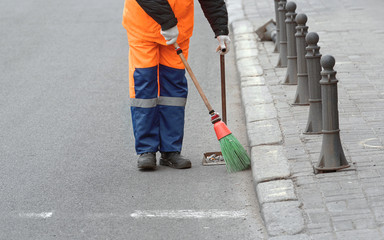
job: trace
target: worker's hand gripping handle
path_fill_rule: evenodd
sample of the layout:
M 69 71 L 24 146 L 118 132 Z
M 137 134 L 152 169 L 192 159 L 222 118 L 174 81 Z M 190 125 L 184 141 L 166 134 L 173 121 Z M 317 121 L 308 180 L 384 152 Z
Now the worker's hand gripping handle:
M 178 55 L 180 56 L 181 60 L 182 61 L 192 80 L 196 88 L 205 104 L 208 110 L 210 115 L 214 114 L 214 111 L 208 100 L 201 87 L 197 79 L 189 65 L 181 49 L 177 43 L 174 43 L 174 46 Z

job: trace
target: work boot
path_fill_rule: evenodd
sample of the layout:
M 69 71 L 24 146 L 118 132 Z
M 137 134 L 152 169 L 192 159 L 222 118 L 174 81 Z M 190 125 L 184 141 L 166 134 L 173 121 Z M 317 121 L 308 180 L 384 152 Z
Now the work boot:
M 160 165 L 168 166 L 173 168 L 180 169 L 191 168 L 191 161 L 180 154 L 180 152 L 162 152 L 161 155 L 160 161 Z
M 156 168 L 156 153 L 152 152 L 147 152 L 149 153 L 144 153 L 139 156 L 138 161 L 138 168 L 143 169 L 152 170 Z

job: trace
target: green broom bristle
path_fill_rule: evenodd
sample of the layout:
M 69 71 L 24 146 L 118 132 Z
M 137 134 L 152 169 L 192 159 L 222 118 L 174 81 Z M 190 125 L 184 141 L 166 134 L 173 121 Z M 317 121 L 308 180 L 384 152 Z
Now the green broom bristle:
M 251 163 L 250 158 L 247 153 L 243 146 L 240 143 L 233 135 L 234 134 L 229 134 L 219 140 L 220 145 L 223 157 L 225 161 L 227 170 L 229 172 L 234 172 L 243 170 L 249 168 Z

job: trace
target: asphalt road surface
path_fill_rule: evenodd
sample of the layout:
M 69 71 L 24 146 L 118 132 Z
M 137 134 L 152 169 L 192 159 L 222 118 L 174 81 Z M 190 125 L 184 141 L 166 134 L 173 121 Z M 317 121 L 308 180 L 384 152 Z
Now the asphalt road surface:
M 262 239 L 265 235 L 256 200 L 250 170 L 232 174 L 227 173 L 224 166 L 202 166 L 201 161 L 204 152 L 216 151 L 220 149 L 207 112 L 191 81 L 189 85 L 190 92 L 187 105 L 186 124 L 183 154 L 192 160 L 193 168 L 186 170 L 176 170 L 161 166 L 156 171 L 144 172 L 137 170 L 128 99 L 128 46 L 125 29 L 120 25 L 124 1 L 95 0 L 91 2 L 70 0 L 66 1 L 21 0 L 17 1 L 1 1 L 0 6 L 0 210 L 0 239 L 178 239 Z M 214 52 L 217 43 L 210 28 L 196 2 L 195 30 L 190 49 L 190 64 L 212 104 L 220 112 L 220 91 L 219 56 Z M 241 105 L 233 52 L 227 53 L 228 126 L 239 140 L 246 146 L 244 118 Z

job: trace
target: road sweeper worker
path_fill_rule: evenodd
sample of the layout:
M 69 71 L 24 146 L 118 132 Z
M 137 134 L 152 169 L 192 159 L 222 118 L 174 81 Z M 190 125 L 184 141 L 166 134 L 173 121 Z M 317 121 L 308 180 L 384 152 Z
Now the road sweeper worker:
M 177 42 L 187 58 L 190 39 L 193 31 L 194 13 L 194 0 L 125 0 L 123 16 L 123 25 L 127 31 L 129 46 L 129 87 L 132 121 L 135 140 L 135 148 L 138 155 L 138 169 L 156 169 L 156 152 L 161 151 L 160 164 L 180 169 L 191 167 L 191 161 L 181 154 L 184 129 L 184 115 L 188 89 L 184 66 L 176 52 L 173 44 Z M 217 51 L 221 54 L 228 53 L 230 40 L 228 36 L 228 18 L 226 6 L 224 0 L 198 0 L 219 44 Z

